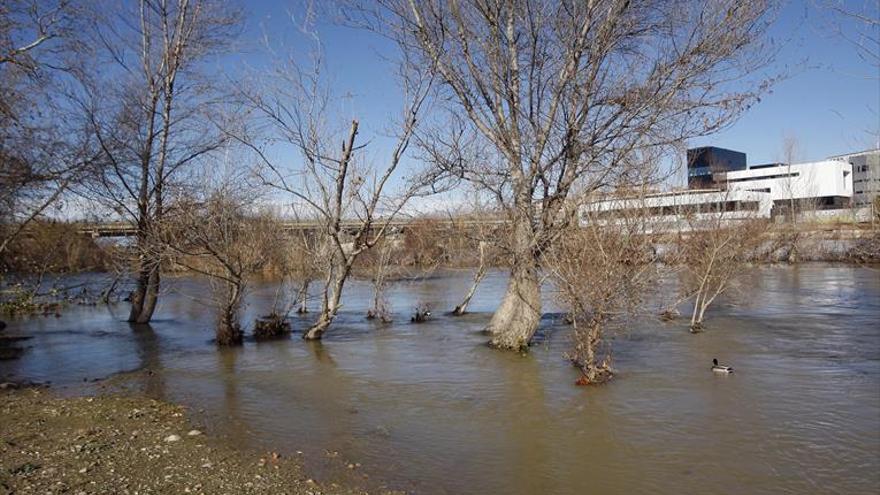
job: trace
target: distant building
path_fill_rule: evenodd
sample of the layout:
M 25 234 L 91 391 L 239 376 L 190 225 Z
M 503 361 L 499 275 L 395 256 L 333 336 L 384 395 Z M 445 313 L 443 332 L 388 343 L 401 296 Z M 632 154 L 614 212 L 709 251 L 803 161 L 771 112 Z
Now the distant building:
M 871 150 L 832 157 L 829 159 L 845 161 L 852 166 L 852 179 L 853 195 L 852 197 L 854 206 L 862 206 L 871 204 L 880 194 L 880 149 Z
M 688 189 L 700 189 L 713 188 L 717 186 L 717 175 L 729 172 L 747 169 L 746 154 L 741 152 L 712 146 L 688 149 L 687 153 Z
M 870 204 L 880 193 L 880 149 L 842 155 L 820 161 L 794 164 L 774 163 L 747 166 L 745 153 L 714 147 L 688 149 L 688 190 L 646 194 L 630 197 L 603 199 L 584 205 L 581 210 L 581 222 L 608 222 L 625 216 L 629 211 L 639 211 L 649 223 L 652 231 L 682 231 L 697 228 L 701 221 L 721 217 L 726 223 L 755 218 L 769 218 L 778 214 L 785 214 L 792 206 L 801 211 L 813 210 L 815 215 L 828 215 L 844 209 L 853 210 L 852 219 L 863 221 L 852 207 Z
M 669 232 L 684 232 L 714 224 L 720 214 L 724 223 L 734 223 L 752 219 L 770 218 L 773 205 L 770 193 L 741 190 L 697 189 L 646 194 L 639 196 L 605 199 L 585 204 L 580 210 L 582 223 L 596 221 L 601 223 L 620 221 L 630 211 L 640 211 L 647 226 L 646 233 Z
M 775 205 L 784 211 L 788 206 L 796 206 L 802 209 L 836 209 L 850 207 L 856 199 L 860 205 L 870 202 L 880 189 L 880 152 L 874 151 L 844 155 L 821 161 L 795 164 L 773 163 L 747 166 L 746 153 L 714 147 L 688 149 L 688 189 L 715 188 L 769 193 Z
M 783 164 L 779 163 L 751 166 L 746 170 L 727 172 L 721 179 L 728 189 L 769 193 L 774 205 L 784 210 L 794 202 L 801 209 L 833 209 L 849 207 L 853 194 L 852 166 L 843 160 L 825 160 L 823 161 L 794 164 Z

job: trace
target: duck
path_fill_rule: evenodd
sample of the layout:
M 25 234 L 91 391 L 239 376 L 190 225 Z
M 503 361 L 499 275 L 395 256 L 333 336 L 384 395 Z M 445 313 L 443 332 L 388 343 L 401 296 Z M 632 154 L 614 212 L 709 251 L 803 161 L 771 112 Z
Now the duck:
M 713 365 L 711 369 L 714 373 L 726 374 L 733 373 L 734 371 L 733 367 L 720 365 L 719 364 L 717 359 L 713 359 Z

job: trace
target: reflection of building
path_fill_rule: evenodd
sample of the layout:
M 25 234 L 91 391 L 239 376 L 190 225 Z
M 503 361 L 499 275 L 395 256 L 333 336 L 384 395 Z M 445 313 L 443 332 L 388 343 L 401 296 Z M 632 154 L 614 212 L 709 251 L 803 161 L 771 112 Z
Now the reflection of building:
M 852 174 L 853 204 L 859 206 L 871 204 L 880 194 L 880 149 L 866 151 L 832 157 L 830 159 L 845 161 L 852 165 Z
M 702 189 L 715 187 L 718 174 L 746 169 L 746 154 L 738 151 L 715 147 L 701 147 L 699 148 L 687 149 L 688 189 Z

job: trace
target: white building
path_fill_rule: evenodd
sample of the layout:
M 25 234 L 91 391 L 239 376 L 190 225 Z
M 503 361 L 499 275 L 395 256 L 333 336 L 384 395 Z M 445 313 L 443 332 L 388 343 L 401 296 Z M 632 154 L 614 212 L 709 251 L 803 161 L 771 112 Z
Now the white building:
M 622 221 L 628 212 L 639 211 L 639 219 L 646 226 L 645 233 L 666 232 L 684 232 L 695 229 L 700 229 L 702 224 L 716 225 L 720 215 L 722 223 L 732 223 L 744 220 L 762 218 L 770 218 L 773 202 L 770 193 L 744 190 L 693 189 L 689 190 L 646 194 L 640 197 L 610 198 L 585 204 L 581 209 L 581 223 L 596 221 L 602 224 L 607 222 Z
M 726 222 L 757 218 L 768 218 L 779 213 L 784 214 L 793 205 L 801 211 L 814 210 L 814 215 L 821 216 L 844 211 L 849 212 L 853 220 L 864 221 L 851 207 L 870 203 L 880 191 L 880 149 L 820 161 L 795 164 L 780 164 L 753 165 L 743 170 L 729 170 L 715 173 L 713 177 L 716 189 L 696 189 L 649 194 L 640 197 L 612 198 L 589 203 L 581 208 L 581 221 L 612 221 L 629 211 L 637 211 L 653 231 L 685 231 L 719 218 Z
M 853 195 L 852 165 L 842 160 L 825 160 L 823 161 L 794 164 L 774 164 L 751 166 L 747 170 L 725 172 L 718 181 L 726 184 L 728 189 L 768 193 L 775 204 L 783 207 L 793 200 L 801 204 L 808 202 L 810 207 L 817 209 L 847 207 Z
M 852 165 L 853 201 L 854 206 L 870 205 L 880 194 L 880 149 L 871 150 L 832 157 L 830 159 L 844 161 Z

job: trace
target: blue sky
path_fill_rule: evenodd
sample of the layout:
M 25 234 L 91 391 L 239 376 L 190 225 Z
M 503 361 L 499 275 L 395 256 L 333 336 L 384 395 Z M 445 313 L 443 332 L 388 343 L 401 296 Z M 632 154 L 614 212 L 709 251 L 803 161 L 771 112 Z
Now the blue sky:
M 880 146 L 877 142 L 880 124 L 880 68 L 859 58 L 854 46 L 835 34 L 835 20 L 815 5 L 825 0 L 811 0 L 806 2 L 790 2 L 782 10 L 772 33 L 774 41 L 781 44 L 776 67 L 790 74 L 733 126 L 718 134 L 694 140 L 691 145 L 715 145 L 747 152 L 749 164 L 782 160 L 784 138 L 789 135 L 798 141 L 798 160 L 819 160 L 831 155 Z M 400 108 L 393 67 L 382 55 L 393 56 L 394 46 L 372 34 L 321 22 L 318 27 L 328 68 L 337 94 L 350 94 L 343 118 L 359 118 L 365 139 L 374 139 L 374 153 L 383 147 L 382 138 L 376 136 Z M 264 34 L 269 36 L 270 46 L 306 53 L 309 47 L 295 28 L 302 20 L 301 3 L 263 0 L 246 3 L 248 19 L 242 42 L 247 46 L 258 46 Z M 861 11 L 873 9 L 873 18 L 880 16 L 876 0 L 850 0 L 843 2 L 851 9 Z M 859 27 L 853 21 L 836 19 L 844 31 L 853 32 Z M 248 62 L 257 65 L 268 61 L 255 48 Z
M 712 144 L 747 152 L 749 164 L 754 164 L 781 160 L 784 137 L 790 136 L 798 140 L 799 160 L 817 160 L 832 155 L 871 148 L 880 147 L 877 141 L 880 122 L 880 66 L 870 64 L 860 58 L 855 47 L 836 34 L 835 25 L 827 12 L 815 8 L 814 2 L 791 2 L 783 10 L 773 33 L 774 39 L 786 42 L 778 57 L 779 64 L 790 71 L 789 77 L 776 85 L 772 92 L 746 114 L 731 128 L 716 135 L 698 140 L 698 144 Z M 845 2 L 847 7 L 858 10 L 873 6 L 873 18 L 880 18 L 880 4 L 875 0 L 853 0 Z M 843 21 L 842 28 L 854 33 L 860 27 L 852 21 Z

